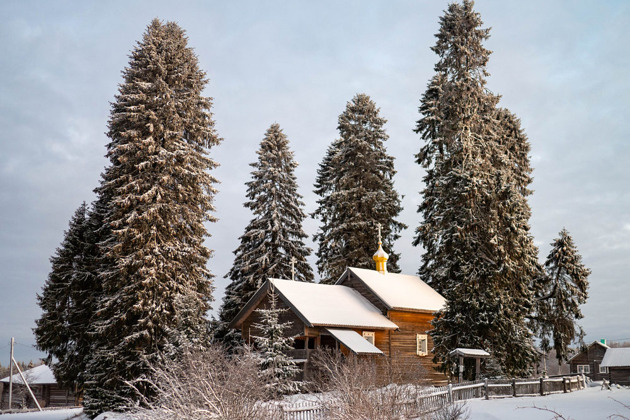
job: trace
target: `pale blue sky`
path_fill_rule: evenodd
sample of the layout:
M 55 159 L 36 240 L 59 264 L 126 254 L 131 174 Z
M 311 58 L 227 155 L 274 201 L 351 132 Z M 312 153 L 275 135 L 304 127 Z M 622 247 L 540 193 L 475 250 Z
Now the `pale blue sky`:
M 216 128 L 225 141 L 210 153 L 221 166 L 214 174 L 221 182 L 216 200 L 218 222 L 209 226 L 212 236 L 207 243 L 216 253 L 208 265 L 216 277 L 215 309 L 219 306 L 235 247 L 251 215 L 242 205 L 257 147 L 266 129 L 275 121 L 285 130 L 300 166 L 296 175 L 309 212 L 314 211 L 316 198 L 312 192 L 317 166 L 330 142 L 336 138 L 337 118 L 353 95 L 360 92 L 370 95 L 388 121 L 388 152 L 396 157 L 396 189 L 404 196 L 401 220 L 410 226 L 396 245 L 404 273 L 416 273 L 421 250 L 410 245 L 418 219 L 422 172 L 412 157 L 422 145 L 414 129 L 419 100 L 433 72 L 436 56 L 430 51 L 446 1 L 264 1 L 177 1 L 0 1 L 0 308 L 0 362 L 6 366 L 5 347 L 12 335 L 18 340 L 17 357 L 25 360 L 37 355 L 27 347 L 34 342 L 31 331 L 39 312 L 35 299 L 51 267 L 48 260 L 62 239 L 69 218 L 83 200 L 90 201 L 105 162 L 106 120 L 129 52 L 153 17 L 178 22 L 185 30 L 209 79 L 206 94 L 213 97 Z M 629 121 L 630 85 L 630 3 L 619 1 L 541 1 L 515 2 L 479 0 L 475 6 L 492 31 L 487 46 L 491 50 L 489 88 L 503 96 L 502 104 L 519 116 L 531 142 L 534 173 L 531 228 L 543 260 L 560 229 L 565 226 L 573 236 L 587 266 L 593 270 L 589 302 L 584 306 L 586 339 L 630 339 L 629 280 L 630 264 Z M 304 227 L 311 236 L 318 223 L 309 219 Z

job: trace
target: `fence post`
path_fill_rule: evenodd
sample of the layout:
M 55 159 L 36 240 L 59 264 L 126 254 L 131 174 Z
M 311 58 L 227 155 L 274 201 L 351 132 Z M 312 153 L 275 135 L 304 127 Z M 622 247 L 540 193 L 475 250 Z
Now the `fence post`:
M 567 393 L 567 378 L 565 377 L 563 377 L 563 389 L 564 393 Z
M 542 396 L 546 395 L 544 393 L 544 379 L 542 376 L 540 379 L 540 395 Z
M 448 401 L 449 403 L 453 403 L 453 393 L 452 384 L 449 383 L 448 386 Z
M 485 398 L 486 400 L 489 399 L 489 391 L 488 380 L 486 377 L 484 380 L 484 386 Z
M 517 397 L 516 383 L 516 379 L 512 379 L 512 385 L 513 393 L 513 397 Z

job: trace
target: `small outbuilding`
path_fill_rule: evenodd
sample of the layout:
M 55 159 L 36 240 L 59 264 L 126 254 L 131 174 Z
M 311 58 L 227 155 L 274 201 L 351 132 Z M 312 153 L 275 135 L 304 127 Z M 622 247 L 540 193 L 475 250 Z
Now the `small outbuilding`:
M 45 365 L 41 365 L 23 372 L 25 378 L 38 401 L 41 407 L 61 407 L 74 406 L 78 405 L 75 394 L 72 390 L 60 388 L 51 369 Z M 9 399 L 10 377 L 6 377 L 0 380 L 0 409 L 19 408 L 35 408 L 35 404 L 30 395 L 19 373 L 13 375 L 13 388 L 12 403 L 13 407 L 9 407 Z
M 458 380 L 460 383 L 463 381 L 464 365 L 464 359 L 471 359 L 475 360 L 475 379 L 480 379 L 481 365 L 481 359 L 485 359 L 490 358 L 490 354 L 482 349 L 458 348 L 448 353 L 451 358 L 457 358 L 458 362 Z
M 601 368 L 607 371 L 607 379 L 609 382 L 621 385 L 630 385 L 630 348 L 608 348 L 600 365 Z

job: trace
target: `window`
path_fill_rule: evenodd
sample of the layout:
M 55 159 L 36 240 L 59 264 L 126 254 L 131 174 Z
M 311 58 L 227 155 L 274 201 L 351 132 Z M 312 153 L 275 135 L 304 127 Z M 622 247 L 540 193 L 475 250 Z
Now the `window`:
M 590 366 L 588 365 L 577 365 L 577 373 L 581 373 L 588 374 L 590 373 Z
M 428 339 L 426 334 L 417 334 L 417 355 L 422 356 L 424 356 L 428 355 Z
M 601 366 L 600 364 L 599 369 L 599 373 L 608 373 L 608 368 L 605 366 Z
M 364 331 L 362 335 L 363 335 L 363 339 L 364 338 L 373 345 L 374 345 L 374 341 L 375 333 L 373 332 L 368 331 Z

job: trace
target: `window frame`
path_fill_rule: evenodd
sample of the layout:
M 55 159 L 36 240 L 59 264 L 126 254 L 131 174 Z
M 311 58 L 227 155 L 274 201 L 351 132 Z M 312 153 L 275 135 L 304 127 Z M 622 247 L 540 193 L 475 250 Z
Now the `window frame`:
M 375 332 L 371 331 L 363 331 L 362 334 L 363 338 L 367 340 L 370 344 L 375 345 Z
M 602 374 L 607 374 L 608 372 L 608 367 L 606 366 L 601 366 L 600 364 L 599 369 L 599 373 Z
M 577 373 L 582 374 L 590 374 L 590 365 L 588 364 L 579 364 L 581 365 L 577 365 Z
M 427 356 L 429 352 L 428 345 L 428 335 L 426 334 L 416 334 L 416 354 L 419 356 Z

